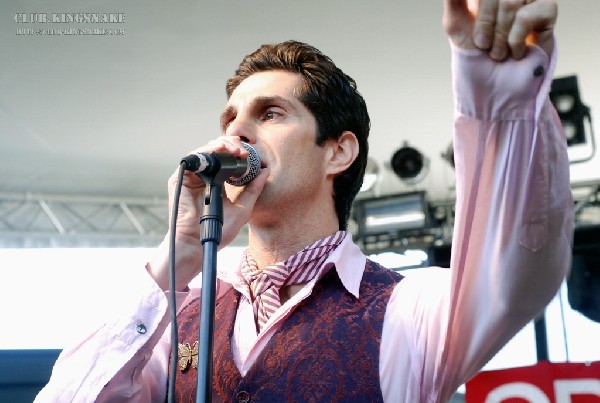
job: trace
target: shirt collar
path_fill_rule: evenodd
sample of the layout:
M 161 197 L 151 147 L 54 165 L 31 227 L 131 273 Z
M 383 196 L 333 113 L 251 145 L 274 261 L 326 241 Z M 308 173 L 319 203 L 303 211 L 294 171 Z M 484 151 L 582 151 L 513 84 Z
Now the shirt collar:
M 355 298 L 359 298 L 360 283 L 363 275 L 366 262 L 366 257 L 352 239 L 352 235 L 348 232 L 338 247 L 334 250 L 323 264 L 323 266 L 333 265 L 334 266 L 343 285 Z M 247 288 L 241 274 L 241 262 L 235 269 L 227 268 L 219 268 L 217 275 L 221 281 L 228 283 L 243 294 L 249 297 L 246 293 Z M 311 284 L 314 285 L 314 280 Z M 325 273 L 324 271 L 321 276 Z
M 363 275 L 366 262 L 366 257 L 352 239 L 352 235 L 348 232 L 346 236 L 325 262 L 325 265 L 332 262 L 340 279 L 347 291 L 357 298 L 359 298 L 360 283 Z

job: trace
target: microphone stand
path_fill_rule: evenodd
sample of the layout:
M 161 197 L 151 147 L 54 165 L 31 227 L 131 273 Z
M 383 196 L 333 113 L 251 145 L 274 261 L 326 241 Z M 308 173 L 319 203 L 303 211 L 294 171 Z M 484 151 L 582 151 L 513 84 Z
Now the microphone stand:
M 202 287 L 198 349 L 198 366 L 196 403 L 211 403 L 213 366 L 212 359 L 214 323 L 214 317 L 216 294 L 217 248 L 221 241 L 223 220 L 223 198 L 222 194 L 224 181 L 228 178 L 226 170 L 221 170 L 215 176 L 199 175 L 207 186 L 205 191 L 203 212 L 200 219 L 201 241 L 203 246 Z
M 241 143 L 249 152 L 248 161 L 227 155 L 203 154 L 190 155 L 181 160 L 187 165 L 186 169 L 196 173 L 206 184 L 202 215 L 199 222 L 203 249 L 202 276 L 202 290 L 200 310 L 198 342 L 198 365 L 196 403 L 211 403 L 213 369 L 212 360 L 215 302 L 216 298 L 217 262 L 217 250 L 222 238 L 223 214 L 223 188 L 225 181 L 237 186 L 244 185 L 257 176 L 260 169 L 260 157 L 254 148 L 246 143 Z

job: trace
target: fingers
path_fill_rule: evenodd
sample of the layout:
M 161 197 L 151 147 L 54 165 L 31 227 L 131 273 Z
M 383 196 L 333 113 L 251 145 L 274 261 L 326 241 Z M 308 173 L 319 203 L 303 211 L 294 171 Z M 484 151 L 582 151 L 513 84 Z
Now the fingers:
M 521 8 L 515 17 L 515 21 L 509 34 L 508 41 L 512 54 L 515 58 L 520 59 L 525 55 L 527 43 L 535 43 L 551 55 L 554 42 L 553 37 L 553 32 L 557 17 L 558 9 L 557 5 L 554 1 L 542 0 L 537 0 Z
M 490 57 L 496 60 L 502 60 L 506 58 L 510 51 L 508 40 L 509 35 L 517 13 L 523 4 L 523 0 L 499 0 L 487 1 L 481 1 L 479 13 L 476 19 L 474 31 L 474 41 L 475 45 L 484 50 L 489 50 Z
M 455 45 L 461 48 L 474 48 L 471 31 L 473 22 L 473 14 L 468 4 L 468 0 L 446 0 L 444 4 L 443 25 L 447 34 Z
M 496 25 L 493 37 L 493 43 L 489 56 L 496 60 L 504 60 L 509 54 L 511 50 L 508 41 L 508 37 L 515 21 L 515 17 L 523 4 L 523 0 L 501 0 L 498 9 Z
M 493 43 L 498 11 L 498 0 L 486 1 L 488 0 L 482 0 L 479 5 L 479 9 L 476 17 L 473 35 L 473 40 L 476 46 L 485 50 L 490 49 Z
M 225 184 L 226 197 L 224 197 L 224 219 L 222 235 L 222 245 L 227 245 L 233 241 L 241 229 L 250 219 L 251 213 L 258 198 L 262 192 L 270 173 L 269 168 L 261 168 L 258 176 L 242 188 Z
M 237 157 L 244 158 L 248 156 L 248 150 L 242 146 L 242 140 L 238 137 L 227 137 L 223 136 L 216 139 L 212 140 L 204 146 L 189 152 L 189 154 L 210 153 L 226 153 L 232 156 Z M 198 176 L 189 172 L 186 172 L 183 181 L 183 187 L 194 189 L 203 188 L 205 184 Z M 171 187 L 175 185 L 178 179 L 179 168 L 174 172 L 169 179 L 169 186 Z
M 242 227 L 249 221 L 252 210 L 267 180 L 269 173 L 268 168 L 262 168 L 256 178 L 244 187 L 237 187 L 226 184 L 223 200 L 224 217 L 221 247 L 225 246 L 234 240 Z M 203 201 L 206 185 L 204 181 L 197 175 L 191 172 L 185 172 L 183 179 L 179 203 L 179 212 L 177 222 L 178 236 L 199 237 L 199 227 L 198 222 L 203 209 Z M 248 150 L 243 147 L 240 137 L 230 136 L 222 136 L 194 150 L 190 154 L 203 153 L 226 153 L 234 157 L 247 158 Z M 169 192 L 170 216 L 173 207 L 171 203 L 179 176 L 179 169 L 169 178 Z
M 206 184 L 199 176 L 191 172 L 187 171 L 183 174 L 181 191 L 179 199 L 179 211 L 177 223 L 178 233 L 191 236 L 195 236 L 199 230 L 197 224 L 202 210 L 204 193 L 206 188 Z M 242 146 L 242 142 L 239 137 L 229 136 L 223 136 L 211 141 L 204 146 L 194 150 L 189 154 L 204 153 L 226 153 L 232 156 L 243 158 L 247 157 L 248 151 Z M 172 205 L 174 196 L 179 178 L 180 168 L 179 166 L 170 177 L 168 181 L 169 205 L 169 218 L 174 210 Z
M 270 172 L 268 168 L 261 168 L 259 173 L 257 177 L 255 178 L 240 191 L 236 196 L 234 200 L 234 204 L 242 208 L 252 208 L 254 204 L 260 195 L 267 181 Z M 236 189 L 240 189 L 238 186 Z
M 240 137 L 234 136 L 221 136 L 216 139 L 212 140 L 204 146 L 197 149 L 192 152 L 195 153 L 199 152 L 203 153 L 226 153 L 232 156 L 236 157 L 240 157 L 244 158 L 248 156 L 248 152 L 242 145 L 242 141 Z
M 480 49 L 489 51 L 490 57 L 496 60 L 503 60 L 510 55 L 518 59 L 523 57 L 526 51 L 527 41 L 533 34 L 536 42 L 545 49 L 553 43 L 553 30 L 557 14 L 556 0 L 481 0 L 479 10 L 475 22 L 473 34 L 473 43 Z
M 452 36 L 454 34 L 458 33 L 462 26 L 462 23 L 471 16 L 468 10 L 467 0 L 446 0 L 444 3 L 444 10 L 443 23 L 447 33 Z

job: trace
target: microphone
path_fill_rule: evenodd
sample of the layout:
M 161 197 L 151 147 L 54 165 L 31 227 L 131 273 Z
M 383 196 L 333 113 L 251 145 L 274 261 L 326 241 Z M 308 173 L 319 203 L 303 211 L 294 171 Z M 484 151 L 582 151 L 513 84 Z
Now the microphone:
M 228 177 L 227 183 L 236 186 L 243 186 L 252 181 L 259 173 L 261 165 L 259 154 L 250 144 L 242 142 L 242 144 L 249 154 L 247 158 L 241 158 L 232 156 L 226 153 L 195 153 L 182 158 L 181 162 L 186 164 L 186 170 L 196 173 L 197 175 L 202 174 L 209 176 L 222 172 Z

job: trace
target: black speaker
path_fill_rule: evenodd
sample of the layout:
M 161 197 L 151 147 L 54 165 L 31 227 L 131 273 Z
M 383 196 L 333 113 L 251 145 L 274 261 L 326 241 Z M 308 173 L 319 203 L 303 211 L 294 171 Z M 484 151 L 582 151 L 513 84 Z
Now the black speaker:
M 434 246 L 428 250 L 428 256 L 429 260 L 428 262 L 430 266 L 437 266 L 445 268 L 450 268 L 451 252 L 451 245 L 442 245 L 440 246 Z
M 559 115 L 565 134 L 568 146 L 586 143 L 586 136 L 584 123 L 584 119 L 590 115 L 590 109 L 586 105 L 582 103 L 580 96 L 577 76 L 569 76 L 565 77 L 557 78 L 552 81 L 551 90 L 549 96 Z
M 569 303 L 573 309 L 579 312 L 589 319 L 600 323 L 600 227 L 587 228 L 577 229 L 575 233 L 572 266 L 570 274 L 567 280 L 568 299 Z

